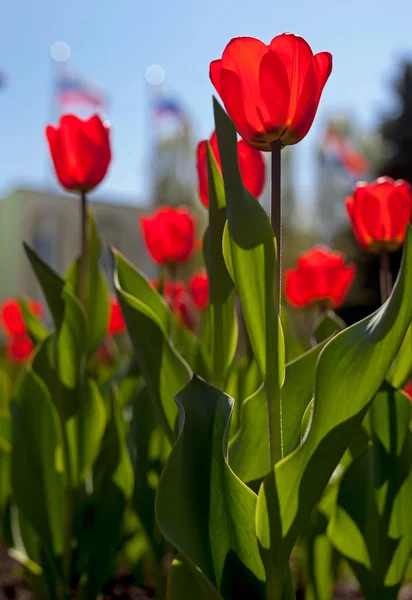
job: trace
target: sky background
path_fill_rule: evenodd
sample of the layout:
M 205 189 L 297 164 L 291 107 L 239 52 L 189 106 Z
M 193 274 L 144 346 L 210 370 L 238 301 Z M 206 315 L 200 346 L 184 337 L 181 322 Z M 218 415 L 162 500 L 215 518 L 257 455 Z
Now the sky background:
M 220 57 L 227 42 L 234 36 L 250 35 L 268 42 L 277 34 L 288 31 L 304 36 L 315 52 L 327 50 L 333 54 L 334 68 L 323 94 L 315 124 L 306 139 L 293 150 L 298 191 L 301 200 L 312 198 L 315 192 L 315 148 L 326 119 L 335 112 L 351 114 L 361 128 L 373 127 L 393 101 L 390 89 L 399 59 L 412 55 L 412 3 L 408 0 L 334 0 L 289 0 L 282 2 L 270 0 L 16 0 L 2 5 L 2 30 L 0 38 L 0 69 L 8 74 L 7 86 L 0 90 L 0 197 L 20 185 L 43 186 L 47 181 L 47 150 L 44 138 L 44 124 L 56 118 L 52 103 L 52 76 L 50 48 L 55 41 L 65 41 L 71 48 L 70 64 L 103 86 L 111 96 L 112 103 L 107 116 L 112 124 L 113 162 L 110 173 L 98 194 L 118 201 L 143 202 L 147 194 L 147 167 L 150 138 L 150 116 L 145 70 L 152 64 L 160 64 L 166 72 L 166 83 L 176 92 L 193 115 L 196 135 L 200 139 L 209 136 L 213 128 L 211 97 L 214 91 L 208 77 L 209 62 Z

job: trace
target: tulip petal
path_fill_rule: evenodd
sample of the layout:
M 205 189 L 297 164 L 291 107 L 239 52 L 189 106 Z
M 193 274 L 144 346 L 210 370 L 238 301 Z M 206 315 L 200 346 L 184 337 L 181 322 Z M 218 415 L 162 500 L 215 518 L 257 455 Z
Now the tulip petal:
M 226 69 L 221 69 L 220 77 L 221 87 L 221 96 L 228 114 L 234 123 L 239 134 L 245 139 L 251 141 L 256 136 L 264 134 L 264 130 L 259 116 L 258 129 L 251 126 L 247 119 L 245 111 L 244 102 L 242 95 L 242 91 L 238 77 L 234 72 Z
M 392 240 L 403 241 L 405 236 L 406 226 L 411 217 L 411 197 L 407 197 L 399 190 L 394 186 L 392 193 L 388 196 L 386 204 L 387 219 L 385 225 L 385 239 L 389 241 Z
M 214 87 L 219 95 L 220 96 L 221 96 L 220 85 L 220 77 L 221 63 L 222 63 L 221 59 L 216 59 L 218 60 L 215 60 L 210 63 L 209 72 L 209 76 Z
M 340 306 L 343 302 L 354 279 L 356 272 L 356 267 L 353 265 L 349 265 L 342 270 L 340 274 L 336 279 L 334 283 L 330 292 L 330 296 L 332 300 L 335 307 Z
M 377 199 L 377 198 L 368 185 L 368 187 L 357 188 L 355 202 L 356 200 L 354 222 L 359 229 L 363 226 L 369 236 L 369 240 L 384 241 L 385 237 L 385 219 L 383 211 L 383 203 Z
M 203 205 L 207 208 L 208 206 L 208 179 L 207 166 L 206 139 L 198 143 L 197 150 L 197 157 L 196 161 L 197 165 L 198 185 L 198 191 L 200 199 Z
M 227 86 L 223 87 L 223 71 L 230 71 L 235 73 L 239 82 L 243 104 L 243 111 L 250 128 L 258 132 L 263 132 L 262 120 L 258 108 L 262 106 L 262 100 L 259 82 L 260 63 L 263 57 L 267 52 L 268 48 L 263 42 L 255 38 L 249 37 L 239 37 L 231 40 L 226 47 L 223 53 L 222 58 L 220 75 L 221 97 L 228 111 L 227 103 L 228 93 L 231 97 L 230 100 L 232 104 L 234 99 Z M 234 100 L 239 101 L 239 96 Z
M 308 70 L 313 61 L 313 53 L 308 43 L 301 37 L 289 33 L 285 33 L 274 37 L 270 44 L 270 49 L 283 63 L 288 75 L 290 95 L 290 104 L 289 108 L 288 121 L 292 120 L 296 112 Z
M 332 56 L 329 52 L 320 52 L 315 55 L 313 59 L 313 64 L 315 69 L 317 80 L 317 104 L 318 106 L 322 92 L 327 81 L 331 73 L 333 61 Z
M 259 78 L 261 95 L 264 103 L 259 107 L 266 131 L 275 136 L 274 139 L 282 133 L 287 125 L 287 121 L 289 108 L 290 92 L 288 77 L 284 64 L 278 56 L 272 52 L 268 51 L 263 57 L 260 64 Z
M 261 152 L 247 144 L 244 140 L 240 140 L 237 147 L 239 167 L 244 186 L 257 199 L 262 193 L 265 181 L 265 175 L 266 165 Z
M 305 306 L 310 302 L 311 296 L 309 291 L 306 286 L 301 284 L 300 271 L 296 269 L 287 269 L 284 274 L 285 280 L 285 294 L 290 304 L 296 307 L 301 308 Z
M 283 144 L 290 145 L 297 143 L 303 139 L 309 131 L 315 117 L 317 108 L 317 80 L 314 67 L 310 64 L 300 96 L 294 107 L 291 101 L 288 123 L 289 125 L 287 130 L 281 138 Z

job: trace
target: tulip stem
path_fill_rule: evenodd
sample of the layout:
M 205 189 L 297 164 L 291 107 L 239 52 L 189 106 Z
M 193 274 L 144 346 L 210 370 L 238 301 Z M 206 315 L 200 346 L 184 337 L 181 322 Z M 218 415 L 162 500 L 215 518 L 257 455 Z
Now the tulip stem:
M 380 285 L 381 303 L 383 304 L 389 297 L 391 293 L 392 287 L 392 277 L 389 260 L 389 255 L 387 251 L 383 250 L 380 254 Z
M 81 195 L 81 251 L 79 269 L 78 296 L 83 305 L 86 306 L 88 291 L 88 262 L 89 258 L 88 229 L 87 200 L 86 193 L 83 191 Z
M 276 241 L 277 254 L 275 283 L 276 287 L 276 297 L 279 316 L 281 311 L 281 292 L 282 284 L 281 280 L 282 274 L 282 213 L 281 190 L 281 142 L 278 140 L 271 143 L 271 203 L 270 220 L 272 228 Z

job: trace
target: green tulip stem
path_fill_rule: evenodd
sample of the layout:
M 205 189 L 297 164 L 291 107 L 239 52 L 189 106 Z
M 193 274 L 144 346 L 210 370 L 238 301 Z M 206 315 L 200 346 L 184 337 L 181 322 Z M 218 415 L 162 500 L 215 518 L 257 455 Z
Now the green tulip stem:
M 79 268 L 78 296 L 84 307 L 86 305 L 88 290 L 88 264 L 89 256 L 88 229 L 87 206 L 87 199 L 86 192 L 82 191 L 81 196 L 81 251 Z
M 387 251 L 383 250 L 380 254 L 380 285 L 381 303 L 383 304 L 389 297 L 391 293 L 392 287 L 392 277 L 389 260 L 389 255 Z
M 270 219 L 272 228 L 276 241 L 277 257 L 275 282 L 276 288 L 276 297 L 278 305 L 278 310 L 279 316 L 281 311 L 281 292 L 282 262 L 282 213 L 281 190 L 281 142 L 278 140 L 271 143 L 271 204 Z

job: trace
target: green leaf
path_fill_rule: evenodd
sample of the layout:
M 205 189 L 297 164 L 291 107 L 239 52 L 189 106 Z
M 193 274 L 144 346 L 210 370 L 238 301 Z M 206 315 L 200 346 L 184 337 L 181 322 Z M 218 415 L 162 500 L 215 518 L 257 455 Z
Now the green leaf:
M 162 560 L 166 551 L 165 542 L 159 531 L 155 518 L 155 496 L 157 485 L 165 460 L 170 451 L 170 444 L 160 428 L 158 419 L 146 387 L 143 387 L 137 395 L 134 408 L 134 415 L 132 431 L 134 457 L 134 480 L 135 484 L 133 498 L 133 507 L 143 526 L 145 534 L 151 545 L 152 550 L 158 561 Z
M 106 335 L 109 316 L 109 291 L 107 283 L 99 264 L 101 249 L 101 244 L 95 220 L 91 211 L 89 209 L 88 216 L 89 252 L 88 259 L 88 288 L 86 306 L 85 307 L 88 325 L 88 337 L 87 341 L 88 355 L 92 355 L 100 346 Z M 70 282 L 73 290 L 78 290 L 79 287 L 78 283 L 80 258 L 70 268 L 66 277 L 66 281 Z
M 236 131 L 232 123 L 217 101 L 214 98 L 214 114 L 226 196 L 228 227 L 224 235 L 223 248 L 228 270 L 232 275 L 239 298 L 246 327 L 255 358 L 265 384 L 271 421 L 271 427 L 274 431 L 274 457 L 281 457 L 281 411 L 280 392 L 284 377 L 284 348 L 283 335 L 274 297 L 275 281 L 276 254 L 273 233 L 264 209 L 243 186 L 238 164 Z
M 47 328 L 43 325 L 38 317 L 33 313 L 28 304 L 25 298 L 19 298 L 19 302 L 25 324 L 27 328 L 29 334 L 35 344 L 44 340 L 49 334 Z
M 242 403 L 241 423 L 240 428 L 230 443 L 230 464 L 236 474 L 244 481 L 248 483 L 262 479 L 270 471 L 270 463 L 268 439 L 268 420 L 265 391 L 262 386 Z M 282 390 L 283 422 L 283 449 L 286 456 L 299 445 L 300 437 L 300 428 L 303 415 L 313 396 L 313 392 L 317 360 L 323 345 L 319 345 L 299 357 L 286 366 L 285 384 Z
M 234 296 L 235 292 L 232 280 L 228 273 L 223 256 L 222 245 L 223 233 L 226 221 L 226 203 L 222 178 L 220 174 L 213 154 L 208 143 L 207 146 L 208 183 L 209 197 L 209 223 L 204 238 L 204 253 L 209 280 L 209 301 L 207 312 L 208 327 L 204 329 L 209 335 L 203 341 L 206 346 L 204 353 L 211 356 L 210 375 L 210 383 L 222 389 L 229 368 L 233 360 L 236 349 L 238 333 L 237 322 L 234 306 Z
M 95 467 L 94 474 L 93 516 L 91 523 L 85 514 L 85 520 L 79 541 L 79 549 L 80 553 L 79 562 L 83 565 L 87 574 L 87 580 L 82 591 L 81 600 L 95 600 L 107 576 L 108 570 L 115 555 L 116 547 L 120 534 L 120 527 L 125 508 L 131 499 L 133 491 L 133 473 L 127 449 L 121 412 L 122 401 L 114 389 L 111 398 L 111 415 L 107 425 L 107 429 L 101 452 Z
M 88 336 L 86 315 L 82 306 L 73 293 L 71 285 L 63 280 L 25 244 L 25 249 L 34 271 L 41 286 L 54 320 L 57 332 L 58 369 L 61 382 L 70 389 L 74 389 L 78 384 L 85 358 L 85 352 Z
M 12 446 L 11 416 L 9 409 L 10 393 L 10 381 L 6 372 L 0 370 L 0 540 L 4 539 L 6 535 L 6 523 L 5 523 L 8 504 L 11 494 L 11 481 L 10 476 L 11 462 L 10 458 Z
M 350 464 L 340 483 L 336 507 L 328 528 L 328 535 L 332 542 L 349 562 L 358 577 L 366 598 L 396 598 L 403 578 L 412 548 L 412 534 L 409 527 L 412 484 L 411 466 L 412 460 L 412 436 L 409 427 L 411 409 L 409 399 L 386 384 L 375 398 L 370 410 L 372 444 Z
M 315 324 L 314 331 L 314 338 L 317 344 L 318 343 L 322 342 L 333 336 L 343 330 L 346 326 L 343 320 L 331 310 L 327 310 L 320 318 Z
M 77 475 L 76 481 L 84 481 L 88 477 L 99 452 L 101 443 L 106 427 L 106 412 L 104 402 L 101 396 L 98 388 L 95 382 L 89 379 L 85 387 L 76 412 L 68 421 L 67 426 L 69 432 L 73 437 L 73 447 L 77 448 L 75 454 L 72 458 L 72 463 Z
M 177 411 L 173 398 L 186 384 L 190 378 L 190 369 L 173 347 L 169 340 L 169 334 L 170 312 L 162 298 L 143 275 L 136 270 L 118 251 L 112 251 L 115 263 L 115 286 L 139 366 L 152 399 L 157 407 L 158 415 L 169 441 L 173 442 L 175 437 L 174 433 Z
M 393 364 L 392 365 L 388 375 L 388 380 L 396 389 L 403 388 L 412 377 L 412 323 L 409 327 L 398 353 Z
M 13 420 L 12 480 L 14 500 L 19 509 L 44 544 L 49 554 L 55 561 L 62 555 L 64 542 L 64 480 L 62 462 L 62 447 L 61 432 L 57 413 L 46 387 L 39 377 L 30 371 L 25 376 L 20 386 L 12 408 Z
M 330 600 L 333 595 L 337 573 L 337 568 L 339 560 L 339 555 L 333 547 L 326 534 L 328 522 L 327 518 L 319 511 L 315 509 L 309 528 L 305 535 L 305 550 L 306 556 L 305 560 L 306 568 L 305 596 L 309 600 Z
M 341 332 L 328 342 L 319 357 L 315 382 L 315 399 L 313 417 L 309 431 L 302 445 L 284 460 L 280 462 L 266 479 L 259 493 L 257 512 L 257 531 L 267 572 L 268 582 L 273 590 L 279 589 L 284 578 L 290 553 L 300 532 L 360 423 L 372 399 L 382 383 L 412 320 L 412 228 L 408 227 L 401 270 L 389 301 L 371 316 Z M 274 591 L 272 598 L 279 598 Z
M 208 580 L 197 567 L 182 555 L 179 554 L 173 561 L 170 571 L 168 575 L 167 590 L 167 600 L 192 600 L 196 598 L 196 600 L 222 600 L 222 598 Z
M 192 380 L 176 398 L 179 408 L 180 432 L 161 476 L 156 498 L 156 517 L 163 535 L 183 554 L 198 566 L 223 597 L 244 597 L 263 598 L 263 584 L 264 574 L 259 555 L 254 527 L 255 520 L 256 496 L 231 470 L 227 461 L 227 448 L 230 414 L 234 403 L 231 398 L 194 376 Z

